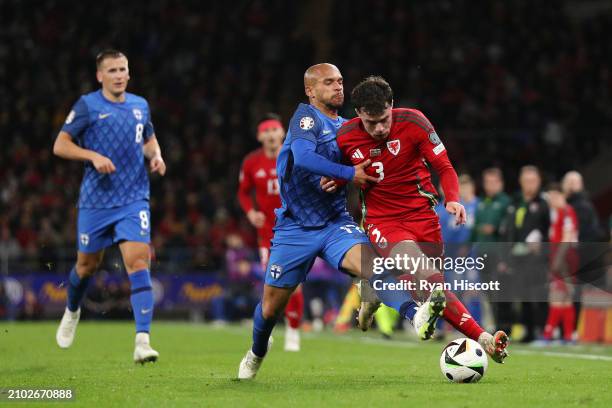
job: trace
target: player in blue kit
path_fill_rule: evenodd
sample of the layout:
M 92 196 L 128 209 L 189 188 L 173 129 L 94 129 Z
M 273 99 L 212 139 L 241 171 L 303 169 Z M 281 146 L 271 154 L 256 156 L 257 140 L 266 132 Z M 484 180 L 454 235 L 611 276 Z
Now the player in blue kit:
M 373 274 L 373 261 L 376 255 L 368 239 L 348 213 L 346 207 L 346 189 L 342 187 L 332 194 L 324 192 L 320 185 L 321 176 L 350 181 L 359 186 L 369 183 L 376 183 L 378 178 L 366 174 L 366 168 L 370 163 L 369 159 L 353 167 L 339 164 L 341 154 L 336 141 L 336 132 L 345 120 L 336 113 L 344 103 L 343 80 L 338 68 L 330 64 L 319 64 L 308 68 L 304 76 L 305 92 L 309 99 L 309 105 L 300 104 L 290 122 L 287 136 L 277 160 L 277 167 L 282 207 L 276 210 L 276 221 L 266 276 L 262 301 L 257 305 L 254 313 L 253 344 L 240 363 L 238 379 L 251 379 L 255 377 L 269 348 L 269 339 L 277 318 L 284 308 L 292 292 L 305 278 L 316 257 L 320 256 L 334 267 L 355 276 L 386 284 L 396 284 L 397 280 L 389 270 L 377 275 Z M 441 315 L 445 305 L 443 291 L 432 291 L 430 298 L 419 307 L 405 290 L 381 290 L 376 292 L 380 299 L 412 322 L 422 340 L 431 337 L 437 318 Z
M 136 324 L 134 361 L 141 363 L 156 361 L 159 355 L 150 345 L 149 335 L 154 303 L 150 274 L 150 239 L 149 180 L 144 159 L 149 159 L 150 172 L 165 175 L 166 167 L 153 128 L 149 106 L 145 98 L 125 92 L 129 78 L 128 60 L 120 51 L 106 50 L 99 54 L 96 59 L 98 81 L 102 86 L 100 90 L 84 95 L 75 103 L 55 141 L 53 151 L 58 157 L 85 162 L 85 169 L 80 191 L 77 233 L 78 248 L 76 264 L 71 271 L 68 282 L 67 306 L 56 335 L 57 344 L 62 348 L 69 348 L 73 342 L 80 315 L 80 304 L 92 275 L 98 268 L 103 258 L 105 248 L 118 243 L 131 285 L 131 303 Z

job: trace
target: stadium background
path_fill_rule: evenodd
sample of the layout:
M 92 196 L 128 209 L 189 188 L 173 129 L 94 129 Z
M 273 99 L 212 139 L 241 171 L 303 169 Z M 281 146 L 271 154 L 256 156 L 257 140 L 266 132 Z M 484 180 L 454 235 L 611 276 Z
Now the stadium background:
M 169 171 L 164 178 L 152 177 L 153 245 L 156 255 L 152 273 L 163 283 L 167 303 L 160 309 L 172 314 L 188 313 L 192 319 L 231 320 L 247 316 L 259 286 L 254 234 L 236 201 L 238 167 L 244 155 L 256 147 L 255 123 L 265 112 L 276 111 L 287 121 L 298 102 L 304 100 L 302 78 L 305 67 L 324 60 L 337 64 L 345 77 L 346 93 L 365 75 L 382 74 L 394 88 L 397 106 L 414 106 L 426 113 L 439 132 L 459 173 L 468 173 L 478 182 L 483 169 L 495 165 L 503 170 L 508 194 L 517 191 L 518 168 L 529 163 L 538 166 L 546 182 L 559 180 L 567 170 L 580 170 L 606 234 L 612 208 L 612 184 L 609 177 L 612 155 L 612 44 L 612 6 L 604 1 L 556 2 L 535 9 L 530 1 L 491 2 L 475 7 L 469 2 L 333 1 L 289 2 L 279 1 L 191 2 L 158 0 L 147 2 L 0 1 L 0 132 L 4 143 L 0 153 L 0 272 L 5 284 L 0 286 L 0 319 L 58 317 L 65 294 L 62 284 L 74 259 L 76 202 L 83 166 L 52 157 L 51 145 L 72 104 L 80 94 L 96 89 L 94 56 L 107 46 L 123 50 L 130 60 L 130 91 L 145 96 L 151 105 L 155 127 Z M 128 317 L 126 295 L 129 291 L 117 252 L 108 252 L 98 286 L 94 285 L 90 312 L 98 317 Z M 315 292 L 324 294 L 330 322 L 349 281 L 321 267 Z M 353 117 L 348 97 L 343 116 Z M 226 309 L 225 298 L 241 298 Z

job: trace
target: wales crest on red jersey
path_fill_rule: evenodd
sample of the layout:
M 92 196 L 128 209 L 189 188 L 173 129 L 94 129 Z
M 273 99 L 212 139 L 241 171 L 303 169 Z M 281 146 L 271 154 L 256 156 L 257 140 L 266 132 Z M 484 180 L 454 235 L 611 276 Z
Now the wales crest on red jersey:
M 395 155 L 396 157 L 400 150 L 400 140 L 398 139 L 390 141 L 387 142 L 387 147 L 390 152 L 394 155 Z

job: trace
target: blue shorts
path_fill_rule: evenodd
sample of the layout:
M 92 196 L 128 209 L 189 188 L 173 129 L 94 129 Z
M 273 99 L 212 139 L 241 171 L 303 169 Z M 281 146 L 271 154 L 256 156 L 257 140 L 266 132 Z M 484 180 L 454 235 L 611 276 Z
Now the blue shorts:
M 340 270 L 344 255 L 354 246 L 360 244 L 370 245 L 368 237 L 361 231 L 350 215 L 346 214 L 339 217 L 324 227 L 318 228 L 305 228 L 287 220 L 276 227 L 265 277 L 265 284 L 276 287 L 295 287 L 306 279 L 307 274 L 318 255 L 333 267 Z
M 86 253 L 94 253 L 106 248 L 118 242 L 127 241 L 150 243 L 150 219 L 149 202 L 145 200 L 140 200 L 120 207 L 99 209 L 91 208 L 80 208 L 78 214 L 77 233 L 78 251 Z

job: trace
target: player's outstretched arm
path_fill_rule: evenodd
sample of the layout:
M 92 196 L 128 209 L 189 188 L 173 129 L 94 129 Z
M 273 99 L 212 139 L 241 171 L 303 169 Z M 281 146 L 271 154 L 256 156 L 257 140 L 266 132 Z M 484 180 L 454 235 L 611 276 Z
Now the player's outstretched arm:
M 113 173 L 116 169 L 114 165 L 110 159 L 94 151 L 82 148 L 75 143 L 74 142 L 70 134 L 61 130 L 53 146 L 53 153 L 58 156 L 68 160 L 87 161 L 92 163 L 92 164 L 99 173 L 106 174 Z
M 145 156 L 150 162 L 150 169 L 152 173 L 158 173 L 162 176 L 164 176 L 166 171 L 166 166 L 161 154 L 161 150 L 158 142 L 154 133 L 144 145 L 143 150 Z
M 296 138 L 291 144 L 291 149 L 294 156 L 295 166 L 303 168 L 315 174 L 350 181 L 358 185 L 362 185 L 371 182 L 377 182 L 377 178 L 370 176 L 365 173 L 365 169 L 370 163 L 369 159 L 353 167 L 340 164 L 332 161 L 321 155 L 316 152 L 316 144 L 312 141 L 301 138 Z

